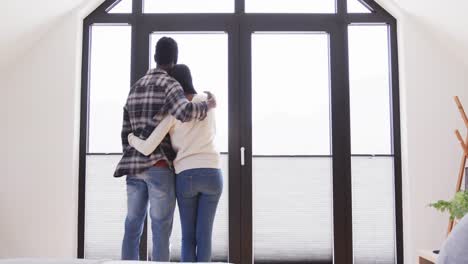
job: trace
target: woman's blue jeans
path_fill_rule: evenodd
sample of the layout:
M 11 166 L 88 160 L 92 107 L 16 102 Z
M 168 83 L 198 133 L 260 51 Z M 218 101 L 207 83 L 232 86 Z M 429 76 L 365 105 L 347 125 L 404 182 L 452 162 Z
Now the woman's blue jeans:
M 182 251 L 181 262 L 211 262 L 212 238 L 212 229 L 217 207 L 223 188 L 223 181 L 220 169 L 201 168 L 187 170 L 182 172 L 176 176 L 176 192 L 180 215 L 182 228 Z

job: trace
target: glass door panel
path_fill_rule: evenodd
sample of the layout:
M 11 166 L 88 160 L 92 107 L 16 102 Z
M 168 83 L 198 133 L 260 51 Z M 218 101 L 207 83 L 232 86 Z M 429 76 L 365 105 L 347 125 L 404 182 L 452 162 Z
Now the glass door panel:
M 125 178 L 116 179 L 112 177 L 116 166 L 121 157 L 120 155 L 101 155 L 105 153 L 120 153 L 122 149 L 120 132 L 122 125 L 122 109 L 129 91 L 130 83 L 131 37 L 131 26 L 123 25 L 93 25 L 91 28 L 92 40 L 90 48 L 89 110 L 89 140 L 89 148 L 86 154 L 85 222 L 84 239 L 84 257 L 91 259 L 120 259 L 125 216 L 127 211 L 126 203 Z
M 131 26 L 118 25 L 108 26 L 96 25 L 91 27 L 92 41 L 90 49 L 91 53 L 90 56 L 90 79 L 89 83 L 90 89 L 89 112 L 89 153 L 120 153 L 122 150 L 120 130 L 122 129 L 122 107 L 125 104 L 130 85 L 131 37 Z
M 353 25 L 348 27 L 349 51 L 350 107 L 351 131 L 351 146 L 353 155 L 359 154 L 388 155 L 392 154 L 392 132 L 390 97 L 391 92 L 390 87 L 388 33 L 388 26 L 379 24 Z
M 228 174 L 229 170 L 228 137 L 228 35 L 223 32 L 155 32 L 150 35 L 150 40 L 151 54 L 150 52 L 151 68 L 156 67 L 153 57 L 157 41 L 163 36 L 173 38 L 178 44 L 179 52 L 178 63 L 185 64 L 190 68 L 193 79 L 194 87 L 199 94 L 205 91 L 210 91 L 215 95 L 217 100 L 216 117 L 217 128 L 216 143 L 221 155 L 221 165 L 224 186 L 223 193 L 219 202 L 213 229 L 212 252 L 212 261 L 227 261 L 229 244 L 228 229 L 229 224 L 228 217 Z M 176 261 L 180 260 L 181 238 L 181 229 L 178 208 L 176 208 L 174 219 L 173 231 L 171 238 L 171 260 Z M 148 245 L 149 257 L 151 256 L 152 242 L 152 235 L 150 230 L 148 230 Z
M 360 154 L 361 157 L 353 156 L 352 161 L 353 237 L 354 263 L 358 264 L 365 263 L 396 263 L 396 257 L 395 190 L 394 186 L 395 172 L 394 167 L 391 102 L 389 97 L 391 93 L 389 67 L 389 34 L 387 25 L 379 24 L 367 24 L 365 25 L 352 25 L 348 26 L 349 51 L 351 139 L 352 155 Z
M 330 115 L 329 38 L 328 34 L 319 32 L 305 32 L 273 33 L 257 32 L 252 35 L 252 176 L 254 263 L 323 262 L 332 262 L 332 226 L 332 160 L 330 150 Z

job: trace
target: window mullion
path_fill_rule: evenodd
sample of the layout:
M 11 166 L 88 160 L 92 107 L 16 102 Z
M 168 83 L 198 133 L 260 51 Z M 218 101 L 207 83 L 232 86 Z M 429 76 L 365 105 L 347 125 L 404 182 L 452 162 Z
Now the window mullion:
M 79 164 L 79 191 L 78 212 L 77 257 L 80 258 L 85 258 L 85 252 L 84 247 L 85 241 L 85 205 L 86 183 L 86 154 L 88 151 L 88 142 L 89 134 L 88 136 L 89 118 L 89 101 L 88 92 L 89 88 L 90 52 L 91 34 L 90 23 L 84 22 L 83 29 L 83 39 L 82 62 L 81 97 L 80 129 L 80 142 L 79 151 L 80 155 Z
M 403 240 L 403 216 L 402 185 L 401 135 L 400 128 L 400 114 L 399 79 L 398 72 L 399 74 L 398 59 L 397 24 L 396 21 L 389 24 L 390 51 L 391 79 L 391 86 L 390 84 L 391 91 L 392 107 L 391 111 L 392 115 L 393 142 L 394 168 L 395 177 L 394 181 L 395 195 L 395 201 L 396 225 L 395 223 L 396 231 L 395 237 L 396 245 L 396 255 L 397 263 L 403 263 Z
M 351 158 L 350 115 L 350 106 L 348 58 L 348 50 L 347 29 L 345 23 L 340 23 L 338 27 L 330 35 L 331 71 L 332 133 L 333 171 L 333 205 L 334 233 L 334 263 L 338 264 L 353 263 L 352 226 L 352 213 Z
M 145 0 L 133 0 L 132 5 L 132 13 L 136 15 L 139 15 L 143 13 L 143 1 Z
M 245 13 L 245 1 L 247 0 L 235 0 L 235 13 L 237 14 L 241 14 Z
M 345 0 L 336 0 L 336 10 L 339 16 L 346 16 L 347 12 L 347 1 Z

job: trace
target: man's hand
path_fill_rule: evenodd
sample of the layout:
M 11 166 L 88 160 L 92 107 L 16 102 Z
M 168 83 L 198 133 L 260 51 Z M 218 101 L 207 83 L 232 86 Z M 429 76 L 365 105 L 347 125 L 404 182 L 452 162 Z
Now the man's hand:
M 205 91 L 205 92 L 208 96 L 207 101 L 208 109 L 211 109 L 216 108 L 217 104 L 215 96 L 210 92 L 209 91 Z

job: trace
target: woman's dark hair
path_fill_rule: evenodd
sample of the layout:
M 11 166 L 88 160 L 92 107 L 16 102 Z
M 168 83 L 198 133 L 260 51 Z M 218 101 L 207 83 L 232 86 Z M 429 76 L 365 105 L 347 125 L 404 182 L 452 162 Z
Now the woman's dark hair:
M 171 38 L 167 37 L 161 37 L 163 38 L 159 39 L 156 45 L 154 58 L 156 63 L 159 65 L 167 65 L 172 63 L 176 64 L 177 63 L 178 55 L 178 46 L 175 40 Z
M 173 67 L 169 73 L 171 76 L 179 82 L 183 89 L 186 94 L 197 94 L 196 90 L 195 90 L 193 85 L 191 73 L 189 67 L 183 64 L 178 64 Z

